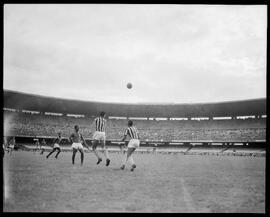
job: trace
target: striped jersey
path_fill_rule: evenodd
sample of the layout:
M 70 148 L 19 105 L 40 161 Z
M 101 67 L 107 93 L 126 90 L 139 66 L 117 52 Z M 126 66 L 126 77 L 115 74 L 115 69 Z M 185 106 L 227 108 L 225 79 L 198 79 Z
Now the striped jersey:
M 105 132 L 106 119 L 101 117 L 97 117 L 96 119 L 95 117 L 95 127 L 96 131 Z
M 129 127 L 126 129 L 124 134 L 125 136 L 129 135 L 132 139 L 139 139 L 139 134 L 137 128 L 133 126 L 132 126 L 130 127 Z

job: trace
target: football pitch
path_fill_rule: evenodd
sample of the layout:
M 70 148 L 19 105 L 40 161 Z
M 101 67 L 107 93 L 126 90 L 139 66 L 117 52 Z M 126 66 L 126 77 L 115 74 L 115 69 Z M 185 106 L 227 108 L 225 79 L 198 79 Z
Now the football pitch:
M 54 159 L 55 153 L 46 159 L 47 151 L 42 155 L 28 151 L 14 151 L 11 155 L 5 154 L 3 159 L 4 177 L 4 197 L 3 212 L 144 212 L 217 213 L 265 213 L 265 157 L 210 156 L 204 156 L 173 154 L 134 154 L 133 157 L 137 167 L 132 173 L 128 167 L 124 170 L 120 170 L 122 155 L 115 153 L 110 153 L 111 163 L 109 167 L 105 167 L 105 160 L 102 154 L 103 160 L 100 165 L 96 165 L 97 160 L 93 153 L 85 153 L 84 165 L 80 167 L 80 155 L 76 154 L 75 165 L 71 165 L 71 152 L 61 152 L 58 159 Z

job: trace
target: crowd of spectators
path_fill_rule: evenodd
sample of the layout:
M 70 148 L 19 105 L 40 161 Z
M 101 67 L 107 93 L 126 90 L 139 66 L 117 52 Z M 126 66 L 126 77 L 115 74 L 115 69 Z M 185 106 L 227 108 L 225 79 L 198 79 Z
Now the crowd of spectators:
M 143 140 L 163 140 L 163 141 L 178 140 L 246 140 L 245 141 L 266 139 L 266 119 L 248 119 L 244 120 L 238 119 L 233 120 L 202 120 L 204 121 L 188 120 L 183 121 L 177 120 L 168 120 L 164 121 L 148 120 L 135 120 L 134 123 L 137 127 L 140 133 L 140 138 Z M 58 132 L 61 132 L 64 137 L 68 137 L 73 131 L 75 125 L 79 125 L 81 133 L 87 138 L 90 138 L 95 129 L 92 124 L 95 118 L 85 117 L 81 118 L 72 117 L 22 113 L 16 112 L 4 111 L 4 134 L 26 136 L 56 136 Z M 121 138 L 127 125 L 127 120 L 118 120 L 108 119 L 107 122 L 106 134 L 109 141 L 111 139 L 116 140 Z

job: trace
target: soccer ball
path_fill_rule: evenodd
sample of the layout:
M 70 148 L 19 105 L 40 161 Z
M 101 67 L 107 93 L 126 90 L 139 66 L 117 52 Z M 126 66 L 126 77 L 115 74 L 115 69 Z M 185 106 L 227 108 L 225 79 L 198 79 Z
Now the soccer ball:
M 128 83 L 127 86 L 128 89 L 131 89 L 132 88 L 132 84 L 130 83 Z

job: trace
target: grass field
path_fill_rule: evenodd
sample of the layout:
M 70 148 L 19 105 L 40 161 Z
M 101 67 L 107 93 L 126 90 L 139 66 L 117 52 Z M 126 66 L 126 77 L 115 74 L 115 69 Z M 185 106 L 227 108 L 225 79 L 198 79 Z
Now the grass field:
M 43 155 L 36 153 L 24 151 L 14 151 L 11 156 L 5 153 L 4 160 L 4 212 L 169 212 L 236 213 L 265 213 L 265 157 L 213 156 L 200 156 L 176 154 L 167 155 L 163 154 L 133 154 L 137 167 L 133 173 L 128 169 L 123 171 L 119 169 L 121 165 L 120 154 L 110 153 L 111 163 L 109 167 L 105 167 L 105 159 L 100 165 L 96 165 L 96 157 L 91 153 L 86 153 L 84 165 L 80 167 L 78 154 L 76 158 L 76 165 L 72 166 L 71 161 L 71 152 L 64 152 L 60 154 L 58 160 L 54 158 L 55 153 L 48 159 Z

